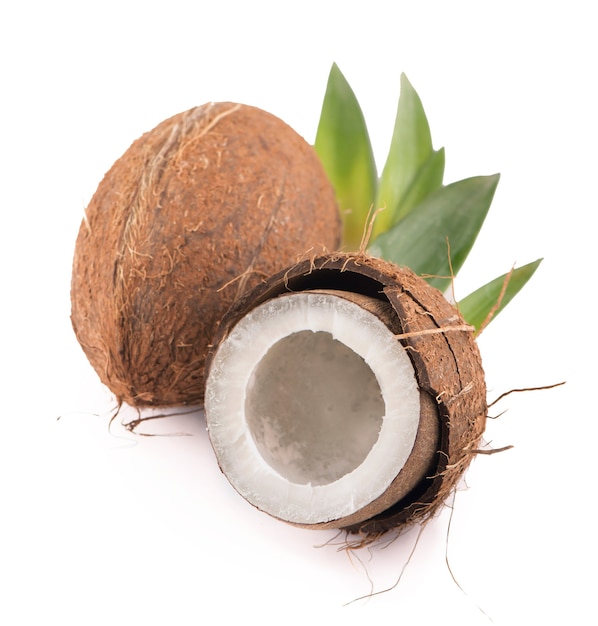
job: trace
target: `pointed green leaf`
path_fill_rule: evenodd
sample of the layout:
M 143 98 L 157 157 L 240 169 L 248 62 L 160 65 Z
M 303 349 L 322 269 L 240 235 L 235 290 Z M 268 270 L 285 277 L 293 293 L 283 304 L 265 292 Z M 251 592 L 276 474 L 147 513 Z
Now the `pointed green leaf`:
M 404 74 L 401 74 L 401 88 L 394 129 L 389 152 L 380 180 L 375 204 L 376 208 L 385 207 L 384 211 L 379 214 L 374 231 L 375 235 L 384 232 L 406 215 L 407 211 L 403 201 L 419 170 L 429 158 L 433 151 L 430 129 L 420 98 Z
M 479 331 L 490 313 L 493 312 L 492 320 L 512 300 L 528 281 L 541 263 L 542 258 L 533 262 L 515 269 L 511 273 L 503 295 L 501 296 L 508 274 L 502 275 L 473 292 L 459 302 L 458 307 L 465 320 Z
M 345 249 L 358 250 L 368 213 L 374 201 L 377 183 L 377 174 L 374 157 L 364 117 L 354 92 L 336 64 L 333 64 L 330 72 L 315 141 L 315 149 L 335 190 L 343 220 L 343 244 Z
M 371 254 L 408 267 L 418 274 L 427 276 L 429 283 L 444 291 L 451 283 L 451 269 L 455 276 L 463 264 L 473 245 L 489 209 L 499 180 L 499 174 L 490 176 L 482 176 L 465 179 L 443 187 L 429 196 L 392 229 L 378 237 L 368 249 Z M 451 261 L 449 262 L 449 247 Z

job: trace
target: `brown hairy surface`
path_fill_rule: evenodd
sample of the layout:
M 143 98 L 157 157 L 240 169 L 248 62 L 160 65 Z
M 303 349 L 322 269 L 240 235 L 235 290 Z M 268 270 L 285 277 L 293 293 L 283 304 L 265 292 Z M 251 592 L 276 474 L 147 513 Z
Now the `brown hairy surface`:
M 312 147 L 279 118 L 254 107 L 226 102 L 205 104 L 169 118 L 134 142 L 103 178 L 88 207 L 77 238 L 71 286 L 72 323 L 81 346 L 98 375 L 120 401 L 136 406 L 166 406 L 202 403 L 205 354 L 222 317 L 235 300 L 265 277 L 291 264 L 306 250 L 329 251 L 339 246 L 340 222 L 333 190 Z

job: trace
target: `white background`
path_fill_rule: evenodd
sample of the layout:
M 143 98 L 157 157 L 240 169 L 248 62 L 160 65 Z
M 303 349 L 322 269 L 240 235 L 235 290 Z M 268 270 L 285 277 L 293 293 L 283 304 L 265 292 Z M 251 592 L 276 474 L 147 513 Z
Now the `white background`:
M 237 614 L 269 624 L 335 618 L 349 623 L 378 618 L 406 624 L 489 624 L 594 623 L 596 541 L 592 510 L 596 489 L 595 322 L 593 318 L 596 192 L 596 65 L 595 22 L 587 2 L 311 2 L 130 2 L 56 2 L 6 2 L 0 10 L 0 228 L 2 361 L 0 427 L 0 624 L 174 624 L 228 623 Z M 150 437 L 133 436 L 120 427 L 120 415 L 108 431 L 113 402 L 86 361 L 70 329 L 69 281 L 74 242 L 83 211 L 104 173 L 135 138 L 168 116 L 209 100 L 230 100 L 259 106 L 281 117 L 309 141 L 313 140 L 331 62 L 337 62 L 361 101 L 380 168 L 390 140 L 402 71 L 423 99 L 436 147 L 447 147 L 446 183 L 472 175 L 502 173 L 498 191 L 477 245 L 456 283 L 458 297 L 518 264 L 545 257 L 533 281 L 479 338 L 491 400 L 508 389 L 568 382 L 556 390 L 511 395 L 491 410 L 502 417 L 488 423 L 487 438 L 494 446 L 515 445 L 511 451 L 476 459 L 467 476 L 467 487 L 457 493 L 449 533 L 449 509 L 426 527 L 398 588 L 366 601 L 343 604 L 396 582 L 418 536 L 412 530 L 388 547 L 350 557 L 334 546 L 322 547 L 335 533 L 298 530 L 255 511 L 234 493 L 217 469 L 201 417 L 195 414 L 146 425 L 146 430 L 190 435 Z

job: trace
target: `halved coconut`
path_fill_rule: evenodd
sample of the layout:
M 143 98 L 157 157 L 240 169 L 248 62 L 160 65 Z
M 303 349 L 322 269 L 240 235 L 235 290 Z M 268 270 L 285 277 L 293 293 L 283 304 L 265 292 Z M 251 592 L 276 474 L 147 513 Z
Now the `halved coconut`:
M 205 407 L 210 438 L 221 468 L 235 489 L 254 506 L 288 523 L 315 528 L 337 527 L 372 535 L 419 520 L 434 513 L 467 466 L 482 434 L 486 415 L 485 384 L 477 347 L 469 328 L 441 294 L 409 270 L 365 256 L 334 255 L 300 263 L 272 277 L 241 300 L 224 319 L 208 362 Z

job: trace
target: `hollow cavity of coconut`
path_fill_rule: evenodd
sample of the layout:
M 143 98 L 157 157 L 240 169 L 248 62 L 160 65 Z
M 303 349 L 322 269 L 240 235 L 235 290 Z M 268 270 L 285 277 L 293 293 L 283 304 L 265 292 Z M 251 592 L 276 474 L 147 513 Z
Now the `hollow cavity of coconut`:
M 136 140 L 104 177 L 88 207 L 77 238 L 72 275 L 72 323 L 78 339 L 97 374 L 119 400 L 138 406 L 162 406 L 199 403 L 203 400 L 205 355 L 217 326 L 233 301 L 264 278 L 294 262 L 308 250 L 336 249 L 340 235 L 340 221 L 332 187 L 312 147 L 279 118 L 257 108 L 231 103 L 210 103 L 174 116 Z
M 485 383 L 479 352 L 471 330 L 442 294 L 408 269 L 365 256 L 326 255 L 295 265 L 271 277 L 237 302 L 223 321 L 207 361 L 205 408 L 209 435 L 221 469 L 236 490 L 254 506 L 286 522 L 309 528 L 340 528 L 372 538 L 426 519 L 435 513 L 455 486 L 473 457 L 484 429 L 487 409 Z

